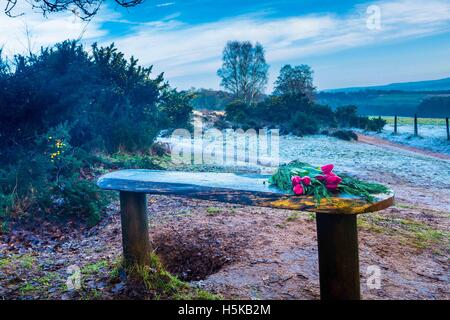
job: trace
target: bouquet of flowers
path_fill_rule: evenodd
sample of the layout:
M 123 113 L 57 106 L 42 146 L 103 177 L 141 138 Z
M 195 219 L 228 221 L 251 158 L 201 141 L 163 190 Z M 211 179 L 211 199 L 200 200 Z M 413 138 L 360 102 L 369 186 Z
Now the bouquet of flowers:
M 318 203 L 324 198 L 329 199 L 333 194 L 342 193 L 363 198 L 372 203 L 374 194 L 388 193 L 390 189 L 380 184 L 365 182 L 343 174 L 337 174 L 333 172 L 334 164 L 328 164 L 317 168 L 305 163 L 296 161 L 290 163 L 280 166 L 276 173 L 269 179 L 269 183 L 283 190 L 290 191 L 297 195 L 309 195 L 314 197 Z

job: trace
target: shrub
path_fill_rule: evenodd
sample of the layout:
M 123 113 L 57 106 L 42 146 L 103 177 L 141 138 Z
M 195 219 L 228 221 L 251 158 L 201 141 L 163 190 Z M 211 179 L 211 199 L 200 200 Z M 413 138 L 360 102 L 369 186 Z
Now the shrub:
M 337 124 L 340 127 L 358 127 L 359 125 L 359 118 L 357 114 L 357 107 L 353 105 L 348 105 L 350 106 L 341 106 L 335 109 L 335 116 Z
M 381 118 L 376 118 L 360 117 L 359 122 L 360 120 L 359 125 L 358 127 L 366 130 L 380 132 L 386 124 L 386 120 L 385 120 Z
M 298 135 L 309 134 L 316 134 L 321 127 L 330 127 L 335 126 L 335 121 L 333 111 L 327 106 L 318 105 L 310 100 L 303 94 L 295 95 L 272 96 L 254 105 L 247 105 L 240 101 L 236 101 L 227 105 L 225 109 L 226 113 L 226 119 L 232 123 L 234 127 L 240 127 L 244 129 L 252 128 L 273 127 L 279 128 L 284 133 L 293 133 Z
M 353 131 L 349 130 L 339 130 L 332 132 L 330 135 L 339 139 L 348 141 L 357 140 L 358 140 L 358 137 Z
M 250 113 L 250 109 L 248 105 L 244 102 L 239 100 L 236 100 L 226 105 L 225 109 L 226 119 L 227 120 L 236 123 L 244 123 L 249 117 Z
M 92 46 L 92 53 L 88 54 L 81 45 L 73 41 L 67 41 L 42 50 L 39 54 L 26 56 L 17 55 L 12 66 L 1 67 L 6 62 L 0 61 L 0 111 L 2 115 L 0 119 L 0 146 L 5 149 L 13 148 L 17 145 L 32 148 L 36 134 L 41 135 L 62 123 L 67 123 L 72 145 L 87 150 L 114 152 L 121 150 L 132 151 L 144 151 L 149 148 L 160 130 L 166 128 L 189 127 L 192 108 L 190 104 L 191 95 L 170 88 L 161 74 L 151 79 L 152 67 L 146 68 L 139 66 L 134 58 L 128 60 L 112 45 L 105 47 Z
M 171 89 L 161 74 L 151 78 L 152 69 L 139 66 L 136 58 L 127 59 L 113 46 L 99 47 L 94 43 L 90 54 L 76 41 L 66 41 L 47 48 L 43 48 L 38 54 L 16 55 L 11 63 L 0 56 L 0 147 L 0 218 L 3 222 L 10 217 L 41 213 L 56 216 L 67 216 L 81 218 L 91 223 L 98 221 L 101 209 L 106 203 L 106 193 L 100 193 L 94 182 L 87 179 L 96 175 L 95 167 L 112 165 L 151 168 L 156 166 L 147 154 L 159 131 L 166 128 L 189 128 L 192 110 L 190 102 L 192 95 Z M 97 153 L 114 154 L 132 152 L 143 156 L 127 158 L 108 164 Z
M 76 149 L 71 146 L 67 125 L 60 125 L 36 139 L 34 150 L 17 149 L 15 164 L 10 164 L 0 171 L 0 203 L 1 209 L 0 217 L 4 221 L 11 217 L 23 217 L 28 216 L 32 213 L 38 213 L 47 214 L 53 217 L 74 217 L 83 219 L 92 224 L 99 222 L 101 209 L 107 204 L 108 194 L 101 192 L 93 181 L 86 180 L 80 175 L 81 169 L 89 166 L 77 157 Z
M 89 225 L 94 225 L 100 221 L 102 209 L 108 204 L 109 200 L 108 194 L 101 192 L 94 182 L 81 179 L 78 174 L 70 177 L 61 179 L 50 188 L 46 189 L 51 192 L 50 198 L 44 193 L 47 199 L 38 199 L 42 209 L 49 210 L 51 207 L 51 213 L 67 217 L 74 217 L 86 220 Z
M 295 135 L 301 136 L 308 134 L 314 134 L 318 132 L 319 128 L 318 122 L 315 118 L 310 116 L 303 112 L 298 112 L 293 116 L 291 121 L 289 121 L 287 130 Z

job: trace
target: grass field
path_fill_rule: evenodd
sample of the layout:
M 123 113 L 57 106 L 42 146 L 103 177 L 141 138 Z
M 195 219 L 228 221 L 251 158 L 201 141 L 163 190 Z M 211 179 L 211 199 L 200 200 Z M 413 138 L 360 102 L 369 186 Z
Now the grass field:
M 445 123 L 445 118 L 418 118 L 418 125 L 430 125 L 445 126 L 446 122 Z M 398 125 L 413 125 L 414 121 L 414 117 L 398 117 Z M 382 116 L 381 118 L 385 120 L 386 120 L 388 125 L 393 125 L 394 123 L 394 116 Z M 378 118 L 378 116 L 370 116 L 370 118 Z
M 394 116 L 382 116 L 387 122 L 381 133 L 372 133 L 384 139 L 411 146 L 437 152 L 450 154 L 450 140 L 447 140 L 447 131 L 445 118 L 418 118 L 418 136 L 414 136 L 414 117 L 398 117 L 398 121 L 397 134 L 394 134 Z M 371 116 L 371 118 L 379 118 L 375 116 Z M 367 134 L 373 134 L 369 132 L 364 132 Z

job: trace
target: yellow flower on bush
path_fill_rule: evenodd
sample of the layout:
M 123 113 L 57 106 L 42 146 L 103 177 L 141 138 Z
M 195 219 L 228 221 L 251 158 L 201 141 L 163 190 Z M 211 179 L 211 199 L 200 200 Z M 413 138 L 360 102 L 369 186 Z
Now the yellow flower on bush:
M 50 153 L 50 157 L 53 163 L 55 159 L 57 159 L 65 150 L 63 149 L 67 146 L 65 142 L 61 139 L 57 139 L 53 140 L 53 138 L 54 137 L 50 136 L 48 138 L 50 144 L 50 148 L 54 151 Z M 52 139 L 54 142 L 55 143 L 52 143 Z

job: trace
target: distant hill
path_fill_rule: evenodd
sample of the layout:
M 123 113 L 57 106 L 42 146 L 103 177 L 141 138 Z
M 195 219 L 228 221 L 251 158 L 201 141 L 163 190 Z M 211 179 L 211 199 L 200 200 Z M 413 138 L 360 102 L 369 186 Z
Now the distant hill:
M 335 89 L 323 90 L 323 92 L 350 92 L 371 90 L 386 91 L 395 91 L 399 90 L 404 91 L 446 91 L 450 90 L 450 77 L 442 79 L 435 80 L 431 80 L 412 82 L 393 83 L 391 84 L 377 86 L 359 87 L 355 87 L 343 88 Z

